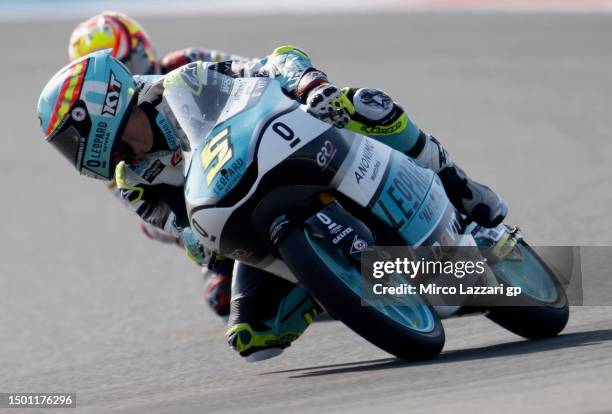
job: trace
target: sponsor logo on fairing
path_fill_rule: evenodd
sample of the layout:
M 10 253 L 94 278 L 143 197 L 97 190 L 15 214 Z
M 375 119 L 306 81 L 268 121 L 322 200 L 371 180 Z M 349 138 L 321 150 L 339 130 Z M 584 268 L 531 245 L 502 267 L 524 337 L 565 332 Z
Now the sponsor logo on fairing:
M 222 79 L 220 90 L 222 93 L 229 94 L 232 84 L 232 79 L 228 77 L 226 77 Z
M 226 190 L 228 186 L 236 182 L 236 181 L 241 175 L 244 170 L 244 160 L 240 158 L 230 164 L 221 169 L 214 185 L 214 193 L 219 194 Z
M 378 174 L 380 168 L 381 162 L 379 161 L 377 161 L 374 166 L 374 168 L 371 176 L 370 177 L 370 178 L 373 182 L 376 178 Z
M 338 170 L 334 181 L 341 177 L 341 180 L 337 188 L 342 193 L 347 195 L 362 206 L 366 206 L 375 194 L 384 175 L 390 159 L 392 149 L 385 145 L 372 139 L 367 138 L 355 137 L 360 142 L 358 147 L 350 150 L 355 154 L 353 157 L 348 156 Z M 342 173 L 346 170 L 346 174 Z
M 122 83 L 118 81 L 116 77 L 112 71 L 110 71 L 110 75 L 104 100 L 104 103 L 101 114 L 103 116 L 115 116 L 118 106 L 122 87 Z
M 434 225 L 427 237 L 422 240 L 420 244 L 425 245 L 437 246 L 442 245 L 456 245 L 461 226 L 456 215 L 453 207 L 449 204 L 445 210 L 438 217 L 437 223 L 431 223 L 428 225 Z
M 355 176 L 358 185 L 367 173 L 374 153 L 374 148 L 371 142 L 366 141 L 364 150 L 362 152 L 360 161 L 355 171 L 353 172 Z
M 344 228 L 342 225 L 335 222 L 328 216 L 325 214 L 320 212 L 316 214 L 317 219 L 326 227 L 331 236 L 335 236 L 332 240 L 333 244 L 337 244 L 347 235 L 354 231 L 351 227 Z
M 353 232 L 353 229 L 350 227 L 348 227 L 345 229 L 336 236 L 333 238 L 332 242 L 334 245 L 338 243 L 342 240 L 349 234 Z
M 335 223 L 334 222 L 331 228 L 328 228 L 331 235 L 335 235 L 340 232 L 343 228 L 343 226 L 339 224 Z
M 356 235 L 355 235 L 352 243 L 350 253 L 353 254 L 366 250 L 368 246 L 367 242 L 361 239 Z
M 418 209 L 421 201 L 420 195 L 426 192 L 429 186 L 429 182 L 419 175 L 414 173 L 408 166 L 402 162 L 396 175 L 393 179 L 392 185 L 388 187 L 386 192 L 381 199 L 378 200 L 378 204 L 387 218 L 396 229 L 401 229 L 412 217 Z M 425 220 L 430 221 L 433 214 L 432 206 L 427 204 L 422 208 L 420 213 Z M 392 204 L 401 213 L 400 217 L 395 216 L 391 213 L 388 203 Z M 430 193 L 430 198 L 434 196 Z M 431 199 L 432 203 L 436 201 Z
M 357 183 L 359 184 L 362 179 L 368 175 L 374 153 L 374 148 L 371 142 L 367 142 L 364 150 L 362 154 L 361 160 L 354 172 Z M 376 160 L 372 169 L 372 173 L 370 176 L 370 180 L 374 181 L 380 169 L 381 164 L 381 160 Z
M 328 140 L 326 140 L 320 150 L 317 154 L 316 159 L 317 164 L 324 170 L 328 167 L 329 164 L 336 154 L 336 150 L 332 142 Z

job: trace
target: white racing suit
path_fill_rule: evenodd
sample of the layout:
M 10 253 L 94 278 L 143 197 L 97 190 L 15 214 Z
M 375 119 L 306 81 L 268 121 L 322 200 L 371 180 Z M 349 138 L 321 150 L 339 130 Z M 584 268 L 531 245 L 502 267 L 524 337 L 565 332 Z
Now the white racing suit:
M 144 209 L 157 203 L 147 200 L 141 205 L 139 200 L 132 203 L 139 205 L 132 208 L 137 212 L 141 208 L 142 216 L 146 221 L 141 221 L 140 228 L 144 235 L 151 239 L 164 243 L 183 247 L 183 241 L 177 234 L 177 229 L 172 225 L 174 218 L 172 211 L 163 206 L 156 209 L 154 208 L 147 214 Z M 213 272 L 206 266 L 202 267 L 202 273 L 205 285 L 204 298 L 212 310 L 220 316 L 225 316 L 229 313 L 231 274 L 231 265 L 228 272 L 228 264 L 220 268 L 220 272 Z M 228 61 L 246 62 L 254 59 L 248 59 L 238 55 L 212 49 L 196 48 L 186 48 L 168 53 L 159 62 L 162 74 L 164 74 L 189 63 L 197 61 L 215 62 Z M 112 180 L 107 188 L 121 201 L 130 205 L 128 200 L 123 198 L 115 180 Z M 145 186 L 151 183 L 140 183 Z M 159 198 L 163 200 L 164 194 Z
M 161 70 L 164 74 L 189 63 L 197 61 L 215 62 L 228 61 L 246 62 L 251 61 L 259 61 L 259 59 L 250 59 L 234 54 L 213 49 L 197 48 L 185 48 L 168 53 L 161 59 L 160 64 Z M 141 225 L 141 229 L 146 236 L 152 239 L 165 243 L 182 245 L 181 241 L 176 233 L 177 231 L 168 222 L 163 226 L 159 226 L 159 220 L 169 220 L 163 217 L 168 213 L 162 208 L 154 213 L 160 217 L 146 217 L 140 214 L 143 219 Z M 108 187 L 111 192 L 121 201 L 127 202 L 129 201 L 123 198 L 115 180 L 112 180 Z M 155 222 L 155 224 L 150 224 L 150 222 Z
M 483 226 L 492 227 L 501 221 L 505 215 L 505 203 L 488 188 L 472 181 L 453 162 L 439 143 L 414 125 L 402 108 L 381 91 L 373 89 L 345 88 L 343 92 L 343 105 L 351 118 L 347 128 L 376 139 L 422 162 L 438 173 L 452 203 L 462 212 Z M 119 163 L 116 172 L 117 185 L 124 200 L 144 221 L 173 235 L 179 236 L 183 228 L 188 225 L 183 196 L 182 158 L 179 147 L 182 132 L 174 126 L 176 122 L 163 98 L 162 77 L 137 77 L 140 87 L 138 104 L 147 114 L 154 131 L 155 141 L 153 151 L 137 163 Z M 229 344 L 248 360 L 257 360 L 276 355 L 302 333 L 321 310 L 305 289 L 258 269 L 239 263 L 235 267 L 227 335 Z M 313 68 L 309 58 L 304 52 L 291 46 L 283 46 L 262 60 L 223 62 L 207 65 L 207 70 L 215 70 L 234 77 L 268 76 L 277 78 L 287 94 L 303 101 L 312 79 L 320 79 L 323 74 Z M 210 264 L 214 268 L 219 265 L 228 271 L 233 265 L 227 259 Z

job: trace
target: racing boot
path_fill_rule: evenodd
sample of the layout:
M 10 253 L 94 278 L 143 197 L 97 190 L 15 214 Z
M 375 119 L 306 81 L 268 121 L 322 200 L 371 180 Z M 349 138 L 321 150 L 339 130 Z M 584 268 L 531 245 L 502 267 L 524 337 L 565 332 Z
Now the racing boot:
M 239 263 L 235 272 L 232 288 L 232 297 L 230 308 L 229 328 L 226 333 L 229 345 L 249 362 L 255 362 L 271 358 L 278 355 L 303 333 L 322 310 L 319 306 L 303 287 L 292 283 L 259 269 Z
M 438 175 L 452 204 L 462 213 L 483 227 L 492 228 L 503 222 L 507 214 L 507 205 L 499 196 L 488 187 L 469 178 L 461 168 L 451 160 L 448 153 L 434 137 L 421 133 L 418 144 L 423 145 L 422 149 L 415 158 L 434 170 Z

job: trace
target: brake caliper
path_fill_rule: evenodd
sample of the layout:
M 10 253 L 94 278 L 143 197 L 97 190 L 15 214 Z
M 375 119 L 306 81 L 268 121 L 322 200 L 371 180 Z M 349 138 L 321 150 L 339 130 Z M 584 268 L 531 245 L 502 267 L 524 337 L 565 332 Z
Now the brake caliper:
M 523 258 L 520 249 L 515 248 L 518 242 L 523 237 L 518 226 L 509 227 L 502 224 L 504 228 L 500 236 L 495 239 L 490 239 L 491 245 L 487 248 L 482 250 L 490 265 L 503 260 L 515 260 L 519 261 Z

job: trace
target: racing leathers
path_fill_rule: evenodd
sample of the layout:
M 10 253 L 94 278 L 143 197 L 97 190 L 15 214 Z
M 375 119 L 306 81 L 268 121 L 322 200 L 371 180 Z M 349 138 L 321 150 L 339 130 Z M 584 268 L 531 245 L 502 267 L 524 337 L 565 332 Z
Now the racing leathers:
M 168 53 L 163 57 L 159 63 L 162 75 L 189 63 L 199 61 L 211 62 L 232 61 L 242 62 L 255 61 L 259 59 L 250 59 L 234 54 L 213 49 L 195 48 L 185 48 Z M 144 234 L 148 237 L 162 242 L 169 243 L 182 244 L 181 239 L 175 235 L 176 231 L 168 232 L 156 222 L 154 226 L 150 221 L 156 221 L 153 217 L 151 219 L 142 221 L 141 228 Z M 121 199 L 122 198 L 119 193 L 119 189 L 114 181 L 108 186 L 110 190 Z M 155 212 L 163 217 L 164 212 Z
M 375 89 L 351 88 L 325 93 L 329 85 L 326 75 L 314 69 L 307 54 L 289 45 L 277 49 L 263 60 L 205 63 L 204 68 L 235 77 L 265 76 L 277 78 L 287 95 L 306 103 L 313 114 L 335 124 L 340 120 L 346 128 L 378 140 L 418 160 L 438 172 L 453 205 L 483 226 L 493 226 L 502 220 L 505 213 L 505 203 L 489 189 L 470 180 L 450 159 L 445 149 L 432 137 L 426 134 L 414 125 L 402 108 L 381 91 Z M 140 87 L 138 106 L 145 111 L 154 130 L 155 142 L 153 149 L 145 158 L 133 163 L 119 163 L 116 174 L 118 187 L 132 209 L 145 221 L 179 237 L 188 231 L 182 188 L 182 159 L 178 143 L 185 138 L 175 124 L 174 118 L 163 98 L 163 78 L 146 77 L 138 80 Z M 305 289 L 250 266 L 238 263 L 234 270 L 228 334 L 228 341 L 232 347 L 249 360 L 257 360 L 274 356 L 299 336 L 321 310 Z M 331 105 L 333 114 L 323 117 L 316 107 L 327 102 Z M 216 259 L 215 266 L 228 262 Z M 323 113 L 331 113 L 328 107 Z
M 448 153 L 436 139 L 417 128 L 408 117 L 402 108 L 383 92 L 377 89 L 359 88 L 345 88 L 340 91 L 336 86 L 322 83 L 313 88 L 306 100 L 309 108 L 313 114 L 337 127 L 348 129 L 378 140 L 417 160 L 437 173 L 451 202 L 462 213 L 484 227 L 494 227 L 503 221 L 507 213 L 507 206 L 500 197 L 489 188 L 469 178 L 459 166 L 452 161 Z
M 173 244 L 183 247 L 186 241 L 197 243 L 197 239 L 188 232 L 179 235 L 171 223 L 174 218 L 170 209 L 164 207 L 163 202 L 160 207 L 149 212 L 142 210 L 140 215 L 147 220 L 140 223 L 141 232 L 149 238 L 164 243 Z M 229 308 L 231 285 L 231 266 L 226 264 L 217 271 L 213 271 L 206 265 L 202 266 L 202 275 L 205 285 L 204 298 L 214 312 L 221 316 L 226 316 L 229 312 Z M 186 48 L 168 53 L 159 61 L 159 66 L 163 74 L 167 73 L 186 64 L 197 61 L 215 62 L 226 61 L 234 61 L 245 62 L 250 60 L 241 56 L 213 49 L 195 48 Z M 109 184 L 109 188 L 118 199 L 124 202 L 129 201 L 122 197 L 119 189 L 114 180 Z M 191 252 L 190 256 L 196 263 L 205 261 L 205 256 L 197 258 Z M 191 248 L 186 251 L 197 252 L 197 248 Z M 148 202 L 149 208 L 156 203 Z

